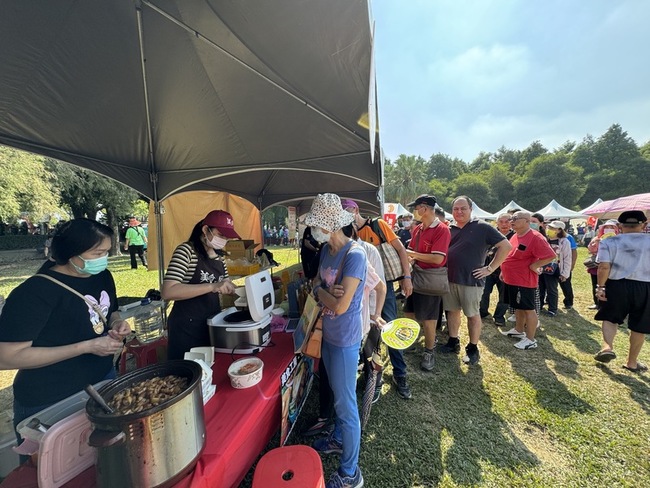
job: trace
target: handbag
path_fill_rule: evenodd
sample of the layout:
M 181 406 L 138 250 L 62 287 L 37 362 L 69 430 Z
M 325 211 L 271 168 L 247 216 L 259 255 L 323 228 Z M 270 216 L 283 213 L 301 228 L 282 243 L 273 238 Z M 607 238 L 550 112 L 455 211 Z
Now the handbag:
M 402 266 L 400 257 L 396 249 L 386 239 L 381 227 L 376 219 L 371 219 L 370 226 L 374 233 L 378 235 L 381 242 L 377 249 L 381 257 L 386 281 L 393 281 L 401 279 L 403 276 Z
M 422 268 L 416 263 L 412 266 L 411 277 L 414 292 L 424 295 L 441 296 L 449 292 L 449 285 L 447 267 L 429 268 Z M 422 229 L 420 229 L 415 245 L 415 250 L 417 252 Z
M 593 254 L 583 261 L 583 265 L 588 269 L 594 269 L 598 268 L 599 263 L 596 260 L 596 254 Z
M 447 267 L 431 268 L 422 268 L 418 265 L 414 263 L 411 273 L 411 278 L 414 292 L 424 295 L 441 296 L 449 292 L 450 291 L 447 271 Z
M 96 324 L 93 328 L 95 332 L 99 335 L 103 333 L 105 327 L 109 327 L 108 321 L 106 317 L 97 303 L 92 301 L 88 298 L 72 288 L 60 281 L 48 275 L 39 273 L 34 275 L 40 277 L 45 278 L 57 284 L 78 296 L 85 301 L 88 306 L 96 313 L 101 321 L 101 323 Z
M 306 339 L 300 351 L 305 355 L 312 358 L 317 359 L 321 358 L 321 350 L 323 334 L 322 327 L 322 311 L 319 312 L 316 318 L 306 330 Z M 342 259 L 334 281 L 334 283 L 337 283 L 341 274 L 348 252 L 356 244 L 352 244 L 348 249 Z M 315 301 L 310 293 L 308 300 Z
M 559 267 L 557 262 L 552 262 L 547 264 L 542 267 L 542 273 L 548 275 L 555 275 L 559 274 Z

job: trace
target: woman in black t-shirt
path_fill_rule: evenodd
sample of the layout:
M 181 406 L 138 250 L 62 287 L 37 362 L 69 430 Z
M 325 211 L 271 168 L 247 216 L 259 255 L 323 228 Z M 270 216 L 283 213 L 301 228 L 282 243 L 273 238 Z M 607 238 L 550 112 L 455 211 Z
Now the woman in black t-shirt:
M 33 275 L 10 293 L 0 316 L 0 369 L 19 369 L 14 381 L 14 426 L 24 419 L 57 402 L 80 391 L 88 384 L 115 377 L 112 357 L 122 346 L 122 340 L 130 331 L 129 324 L 117 314 L 117 299 L 114 281 L 110 272 L 106 270 L 113 231 L 108 227 L 90 219 L 75 219 L 61 226 L 52 239 L 51 259 L 40 268 L 39 273 L 51 277 L 80 293 L 84 298 L 43 276 Z

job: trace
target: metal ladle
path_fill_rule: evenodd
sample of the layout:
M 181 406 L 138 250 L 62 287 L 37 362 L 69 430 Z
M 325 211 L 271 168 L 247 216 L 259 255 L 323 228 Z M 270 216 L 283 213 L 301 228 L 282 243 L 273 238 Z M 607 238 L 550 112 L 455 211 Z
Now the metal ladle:
M 109 414 L 113 414 L 114 410 L 109 406 L 98 392 L 92 385 L 88 384 L 84 389 L 89 396 L 94 399 L 105 412 Z

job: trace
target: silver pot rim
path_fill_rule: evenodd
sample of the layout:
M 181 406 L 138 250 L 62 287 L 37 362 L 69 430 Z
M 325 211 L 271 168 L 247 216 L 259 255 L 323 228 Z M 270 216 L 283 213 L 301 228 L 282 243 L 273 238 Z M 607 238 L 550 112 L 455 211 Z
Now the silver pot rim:
M 107 402 L 111 400 L 115 394 L 137 383 L 151 378 L 172 375 L 182 376 L 189 379 L 189 383 L 185 390 L 176 396 L 152 408 L 143 411 L 125 415 L 108 414 L 100 407 L 94 399 L 89 398 L 86 404 L 86 412 L 91 422 L 104 425 L 112 425 L 130 423 L 140 419 L 148 417 L 166 409 L 179 402 L 192 393 L 197 386 L 200 388 L 200 384 L 202 376 L 202 367 L 194 361 L 186 360 L 173 360 L 152 365 L 133 371 L 110 382 L 100 388 L 98 392 Z

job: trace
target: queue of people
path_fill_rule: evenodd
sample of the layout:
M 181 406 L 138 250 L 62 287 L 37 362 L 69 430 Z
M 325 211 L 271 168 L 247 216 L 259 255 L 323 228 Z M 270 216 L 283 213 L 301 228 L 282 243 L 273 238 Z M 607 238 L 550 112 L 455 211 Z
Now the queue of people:
M 403 313 L 421 323 L 424 334 L 424 349 L 419 368 L 427 372 L 434 371 L 436 354 L 460 354 L 462 315 L 467 319 L 467 340 L 462 361 L 472 367 L 480 361 L 479 341 L 484 318 L 488 317 L 490 293 L 495 287 L 499 292 L 494 314 L 495 325 L 505 326 L 505 309 L 513 309 L 514 325 L 502 334 L 518 340 L 512 345 L 521 350 L 536 350 L 540 305 L 548 304 L 547 315 L 557 314 L 559 286 L 563 290 L 565 309 L 574 306 L 571 278 L 577 259 L 561 221 L 544 222 L 543 216 L 519 210 L 498 216 L 496 228 L 472 216 L 473 201 L 465 194 L 452 201 L 453 223 L 448 225 L 434 195 L 421 195 L 408 205 L 413 214 L 399 236 L 381 219 L 362 217 L 357 203 L 329 193 L 317 195 L 305 220 L 303 266 L 323 315 L 323 337 L 320 376 L 320 416 L 306 435 L 329 434 L 312 444 L 318 452 L 341 454 L 340 463 L 326 487 L 362 487 L 363 477 L 359 464 L 361 431 L 355 384 L 360 363 L 367 375 L 379 365 L 372 359 L 381 342 L 380 329 L 398 316 L 395 287 L 398 283 L 405 299 Z M 112 359 L 131 329 L 118 313 L 116 286 L 107 265 L 113 230 L 89 219 L 76 219 L 61 226 L 51 239 L 50 258 L 35 275 L 17 287 L 8 297 L 0 318 L 0 369 L 19 369 L 14 384 L 14 424 L 97 381 L 117 377 Z M 630 342 L 625 368 L 636 373 L 649 369 L 637 359 L 646 335 L 650 333 L 650 240 L 644 232 L 646 218 L 642 211 L 629 211 L 601 225 L 587 247 L 596 265 L 587 270 L 593 279 L 596 320 L 602 320 L 603 345 L 594 360 L 606 363 L 616 358 L 613 345 L 618 326 L 628 319 Z M 229 239 L 239 239 L 231 214 L 215 209 L 195 224 L 186 242 L 179 245 L 174 251 L 163 280 L 162 298 L 176 302 L 168 320 L 168 359 L 180 359 L 190 348 L 210 343 L 206 318 L 220 311 L 219 295 L 235 293 L 222 253 Z M 450 291 L 438 297 L 414 291 L 411 276 L 414 265 L 423 269 L 446 268 Z M 403 351 L 388 348 L 395 390 L 402 399 L 412 398 Z M 444 310 L 447 316 L 448 342 L 436 345 L 436 332 Z M 383 383 L 380 375 L 372 402 L 379 400 Z M 391 247 L 396 257 L 391 261 L 382 245 Z

